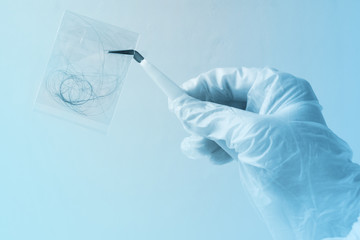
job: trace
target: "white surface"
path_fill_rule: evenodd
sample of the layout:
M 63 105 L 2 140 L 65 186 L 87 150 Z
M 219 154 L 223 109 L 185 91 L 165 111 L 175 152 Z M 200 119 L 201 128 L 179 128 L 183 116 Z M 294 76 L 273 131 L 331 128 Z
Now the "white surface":
M 3 0 L 0 5 L 1 35 L 0 69 L 2 73 L 0 93 L 2 116 L 1 120 L 0 157 L 0 239 L 218 239 L 269 239 L 269 234 L 243 193 L 236 165 L 215 166 L 206 162 L 187 159 L 180 151 L 180 142 L 187 135 L 175 117 L 168 111 L 166 98 L 134 61 L 131 65 L 112 124 L 106 136 L 32 110 L 37 88 L 41 81 L 51 52 L 63 11 L 68 10 L 140 33 L 139 51 L 178 84 L 214 67 L 231 67 L 242 66 L 255 67 L 272 66 L 310 81 L 324 109 L 324 114 L 329 127 L 353 147 L 355 160 L 360 160 L 360 148 L 358 138 L 360 134 L 358 105 L 360 101 L 358 76 L 360 49 L 358 1 L 294 1 L 280 0 L 230 1 L 103 0 L 63 0 Z

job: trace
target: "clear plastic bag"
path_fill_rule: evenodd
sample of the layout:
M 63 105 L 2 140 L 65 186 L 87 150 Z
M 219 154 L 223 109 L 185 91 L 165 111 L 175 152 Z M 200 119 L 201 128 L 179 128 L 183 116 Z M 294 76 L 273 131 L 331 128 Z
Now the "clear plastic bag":
M 116 49 L 135 49 L 138 39 L 138 34 L 67 11 L 64 15 L 59 29 L 57 35 L 54 46 L 36 101 L 36 108 L 46 112 L 81 124 L 99 130 L 106 131 L 113 117 L 124 79 L 125 79 L 132 56 L 113 54 L 108 54 L 106 51 Z

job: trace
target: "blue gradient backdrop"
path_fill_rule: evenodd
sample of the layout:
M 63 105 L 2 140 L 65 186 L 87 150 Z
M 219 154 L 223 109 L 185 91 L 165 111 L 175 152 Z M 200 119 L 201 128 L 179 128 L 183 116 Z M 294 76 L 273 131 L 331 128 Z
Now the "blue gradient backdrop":
M 64 9 L 72 11 L 140 33 L 139 50 L 178 83 L 182 82 L 214 67 L 271 66 L 309 80 L 323 106 L 328 125 L 354 149 L 354 161 L 360 160 L 359 68 L 360 42 L 360 2 L 347 0 L 292 1 L 286 0 L 209 1 L 123 0 L 80 0 L 74 1 L 36 0 L 32 1 L 2 0 L 0 6 L 1 41 L 0 62 L 1 81 L 0 94 L 1 101 L 0 170 L 0 239 L 8 240 L 105 239 L 189 239 L 270 239 L 270 235 L 244 194 L 239 180 L 237 165 L 233 163 L 223 166 L 214 166 L 207 162 L 191 160 L 182 155 L 179 146 L 186 134 L 176 119 L 167 109 L 167 100 L 135 62 L 131 65 L 109 133 L 105 135 L 33 110 L 33 103 L 47 63 Z

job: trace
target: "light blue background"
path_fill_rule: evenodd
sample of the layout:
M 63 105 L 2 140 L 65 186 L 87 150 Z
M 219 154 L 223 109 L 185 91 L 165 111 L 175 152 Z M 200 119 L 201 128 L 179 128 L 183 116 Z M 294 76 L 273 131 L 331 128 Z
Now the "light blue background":
M 36 0 L 32 1 L 4 0 L 0 3 L 1 37 L 0 66 L 1 75 L 0 200 L 0 239 L 75 239 L 270 239 L 270 235 L 243 192 L 235 163 L 216 167 L 207 162 L 191 160 L 182 155 L 179 146 L 186 134 L 176 119 L 167 109 L 167 100 L 135 62 L 131 65 L 109 133 L 105 135 L 53 117 L 33 111 L 33 103 L 49 58 L 63 11 L 69 10 L 140 33 L 139 51 L 179 83 L 215 67 L 271 66 L 309 80 L 324 108 L 324 115 L 331 129 L 350 144 L 354 151 L 354 161 L 360 160 L 359 68 L 360 42 L 360 2 L 344 0 L 291 1 L 287 0 L 207 1 L 128 0 L 120 1 L 79 0 L 75 1 Z

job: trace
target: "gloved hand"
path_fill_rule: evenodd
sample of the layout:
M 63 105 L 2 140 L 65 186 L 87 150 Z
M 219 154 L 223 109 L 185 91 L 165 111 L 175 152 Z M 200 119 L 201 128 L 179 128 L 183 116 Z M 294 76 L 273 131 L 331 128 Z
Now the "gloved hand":
M 360 213 L 360 166 L 352 161 L 352 153 L 347 143 L 340 139 L 327 127 L 321 112 L 321 107 L 308 81 L 271 69 L 239 68 L 241 69 L 218 69 L 208 72 L 186 82 L 182 87 L 189 93 L 170 102 L 170 106 L 184 126 L 192 135 L 182 142 L 182 151 L 191 158 L 207 158 L 217 163 L 225 163 L 235 159 L 239 164 L 241 180 L 261 214 L 274 238 L 288 240 L 298 239 L 305 240 L 316 240 L 335 237 L 347 237 Z

